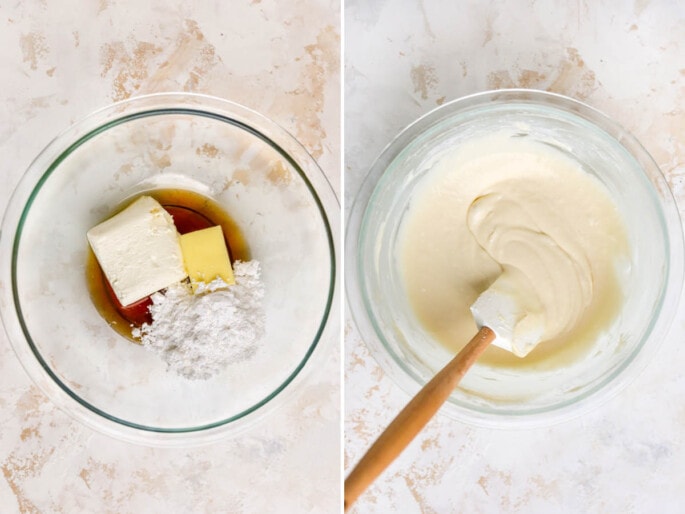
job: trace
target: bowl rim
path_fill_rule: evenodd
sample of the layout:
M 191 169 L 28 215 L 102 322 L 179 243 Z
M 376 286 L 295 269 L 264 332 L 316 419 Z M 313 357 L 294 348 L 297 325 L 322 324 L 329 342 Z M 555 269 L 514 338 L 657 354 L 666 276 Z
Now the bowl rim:
M 407 394 L 413 396 L 425 383 L 412 374 L 390 354 L 375 321 L 371 319 L 367 307 L 368 299 L 364 290 L 360 244 L 364 229 L 364 221 L 378 185 L 386 171 L 406 148 L 436 126 L 456 115 L 482 107 L 507 104 L 534 105 L 553 109 L 578 118 L 606 132 L 638 161 L 645 178 L 654 191 L 663 225 L 668 260 L 656 313 L 637 347 L 614 373 L 583 397 L 542 410 L 515 414 L 484 412 L 448 401 L 441 411 L 455 419 L 476 426 L 491 428 L 532 428 L 551 425 L 571 419 L 590 411 L 610 399 L 639 375 L 668 334 L 673 318 L 678 310 L 685 269 L 685 251 L 682 223 L 673 194 L 663 174 L 650 154 L 636 138 L 618 123 L 597 109 L 580 101 L 560 94 L 539 90 L 518 88 L 483 91 L 455 99 L 431 110 L 406 126 L 388 143 L 371 165 L 354 198 L 348 214 L 345 229 L 345 278 L 346 306 L 358 331 L 370 353 L 385 373 Z M 651 352 L 642 351 L 646 342 L 650 342 Z M 650 175 L 645 169 L 645 162 L 650 169 Z
M 195 93 L 167 92 L 137 96 L 102 107 L 74 123 L 50 141 L 29 165 L 9 199 L 0 227 L 0 278 L 7 285 L 0 288 L 0 314 L 9 342 L 27 374 L 57 406 L 88 426 L 108 435 L 136 443 L 166 446 L 203 444 L 225 436 L 242 432 L 269 415 L 294 394 L 300 384 L 310 377 L 314 364 L 327 352 L 336 330 L 339 292 L 339 202 L 330 181 L 313 157 L 293 135 L 274 121 L 248 107 L 219 97 Z M 232 125 L 256 137 L 276 151 L 297 173 L 314 201 L 322 222 L 328 248 L 330 269 L 326 302 L 317 331 L 299 363 L 279 386 L 256 403 L 227 418 L 191 427 L 154 427 L 131 421 L 110 414 L 81 397 L 64 383 L 52 370 L 37 348 L 23 319 L 16 282 L 17 254 L 24 222 L 34 199 L 50 176 L 72 152 L 91 139 L 111 128 L 142 118 L 168 114 L 201 116 Z

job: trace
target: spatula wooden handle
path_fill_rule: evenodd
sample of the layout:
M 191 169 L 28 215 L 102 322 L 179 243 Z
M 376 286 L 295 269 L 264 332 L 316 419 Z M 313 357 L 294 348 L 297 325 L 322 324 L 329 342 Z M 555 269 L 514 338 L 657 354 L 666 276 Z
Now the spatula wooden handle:
M 344 491 L 345 510 L 347 510 L 388 465 L 400 454 L 435 414 L 451 394 L 467 371 L 494 339 L 496 334 L 484 326 L 459 353 L 430 381 L 423 387 L 395 418 L 369 449 L 345 480 Z

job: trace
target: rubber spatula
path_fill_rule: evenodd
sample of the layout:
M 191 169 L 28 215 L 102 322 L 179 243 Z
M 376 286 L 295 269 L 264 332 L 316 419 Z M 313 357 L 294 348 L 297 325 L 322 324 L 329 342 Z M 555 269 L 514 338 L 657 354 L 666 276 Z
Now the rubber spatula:
M 515 297 L 509 293 L 509 287 L 499 287 L 508 284 L 504 273 L 490 288 L 480 295 L 470 308 L 480 330 L 457 355 L 421 389 L 395 418 L 369 449 L 345 480 L 344 497 L 346 511 L 366 489 L 406 447 L 436 413 L 449 396 L 472 365 L 491 343 L 511 351 L 515 348 L 514 341 L 514 330 L 517 324 L 526 314 L 518 305 Z M 527 333 L 525 343 L 527 347 L 538 343 L 543 331 L 534 331 Z M 538 340 L 534 341 L 536 332 Z

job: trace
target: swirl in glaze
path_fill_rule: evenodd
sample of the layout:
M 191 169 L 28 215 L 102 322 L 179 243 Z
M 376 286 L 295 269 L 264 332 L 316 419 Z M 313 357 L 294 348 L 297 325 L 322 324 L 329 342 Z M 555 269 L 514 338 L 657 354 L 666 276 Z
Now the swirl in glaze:
M 415 194 L 401 231 L 399 241 L 401 270 L 410 303 L 424 327 L 454 352 L 477 330 L 468 308 L 484 290 L 503 277 L 525 312 L 515 330 L 524 331 L 531 327 L 542 327 L 542 342 L 534 354 L 541 358 L 588 335 L 588 331 L 608 326 L 619 310 L 621 301 L 620 281 L 617 275 L 617 263 L 627 258 L 628 244 L 622 220 L 605 186 L 563 153 L 547 145 L 497 134 L 446 152 L 436 158 Z M 493 360 L 507 360 L 493 349 Z M 533 348 L 520 348 L 517 355 L 525 355 Z

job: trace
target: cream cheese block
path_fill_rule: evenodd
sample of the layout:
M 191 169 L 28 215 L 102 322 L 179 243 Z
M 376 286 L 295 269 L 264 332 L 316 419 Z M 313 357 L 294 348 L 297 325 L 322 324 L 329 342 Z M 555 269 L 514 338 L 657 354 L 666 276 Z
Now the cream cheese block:
M 187 277 L 177 231 L 171 216 L 156 200 L 148 196 L 141 196 L 124 210 L 88 231 L 87 238 L 104 273 L 120 303 L 125 306 L 132 304 Z

